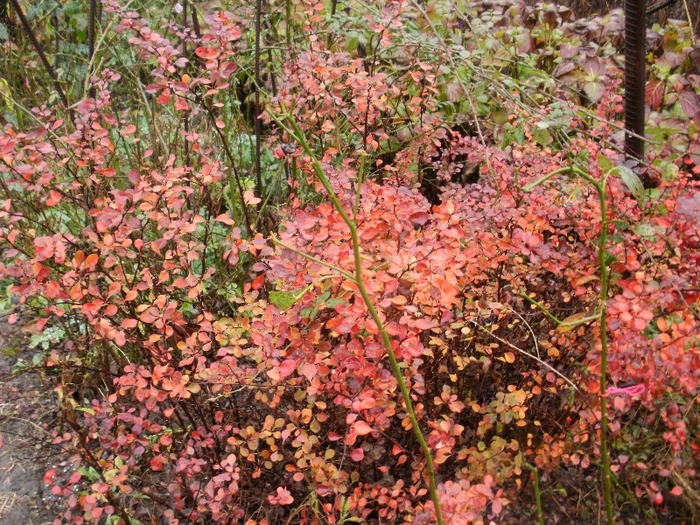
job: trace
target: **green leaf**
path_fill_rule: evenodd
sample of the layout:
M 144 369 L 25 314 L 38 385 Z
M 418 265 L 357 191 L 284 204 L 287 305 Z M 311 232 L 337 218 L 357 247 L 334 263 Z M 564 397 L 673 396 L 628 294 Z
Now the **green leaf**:
M 642 223 L 635 225 L 632 229 L 638 236 L 650 238 L 656 236 L 656 232 L 652 225 Z
M 612 171 L 615 167 L 615 166 L 610 159 L 609 159 L 604 155 L 599 155 L 597 158 L 598 163 L 601 169 L 606 172 Z
M 0 23 L 0 39 L 1 41 L 8 40 L 9 38 L 9 34 L 8 30 L 4 24 Z
M 273 305 L 277 307 L 281 310 L 286 310 L 290 308 L 297 300 L 297 296 L 293 292 L 275 291 L 274 290 L 269 292 L 269 300 Z
M 536 129 L 532 131 L 533 137 L 537 143 L 541 146 L 546 147 L 550 142 L 551 137 L 549 132 L 545 129 Z
M 646 203 L 646 193 L 642 183 L 637 174 L 628 167 L 623 165 L 618 165 L 615 170 L 621 178 L 626 187 L 628 188 L 641 207 Z
M 514 133 L 514 138 L 516 142 L 520 145 L 524 144 L 525 140 L 525 134 L 523 129 L 519 128 L 517 128 Z
M 325 301 L 326 306 L 331 309 L 335 308 L 338 304 L 348 304 L 343 299 L 337 298 L 332 298 Z
M 63 14 L 69 17 L 74 17 L 72 16 L 83 14 L 84 9 L 80 2 L 72 1 L 63 7 L 62 10 Z
M 587 82 L 583 87 L 584 91 L 592 103 L 596 103 L 600 101 L 604 92 L 605 85 L 601 82 Z

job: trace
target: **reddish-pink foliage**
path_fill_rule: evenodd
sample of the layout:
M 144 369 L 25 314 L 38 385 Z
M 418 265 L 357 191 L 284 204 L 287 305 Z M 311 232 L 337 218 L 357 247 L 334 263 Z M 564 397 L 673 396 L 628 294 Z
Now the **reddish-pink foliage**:
M 54 443 L 75 449 L 65 478 L 52 469 L 44 479 L 68 505 L 61 519 L 70 523 L 98 522 L 108 516 L 160 514 L 174 523 L 255 523 L 257 508 L 273 506 L 267 519 L 282 522 L 298 504 L 297 522 L 319 523 L 308 501 L 312 493 L 329 524 L 345 513 L 364 521 L 434 523 L 434 511 L 425 487 L 425 462 L 411 436 L 409 421 L 377 327 L 354 283 L 343 275 L 356 273 L 350 230 L 329 201 L 306 204 L 301 194 L 310 187 L 325 196 L 309 158 L 282 132 L 269 139 L 279 161 L 295 161 L 298 171 L 275 238 L 253 232 L 218 207 L 233 170 L 194 129 L 181 138 L 191 145 L 189 164 L 173 153 L 155 150 L 134 122 L 115 113 L 111 99 L 120 75 L 107 69 L 94 79 L 98 97 L 78 103 L 74 123 L 61 122 L 46 107 L 33 111 L 42 126 L 22 133 L 8 125 L 0 133 L 0 174 L 9 191 L 0 204 L 1 276 L 12 278 L 19 301 L 41 311 L 35 327 L 64 326 L 68 341 L 53 351 L 47 363 L 62 370 L 59 394 L 68 426 L 54 432 Z M 437 467 L 440 499 L 448 523 L 477 523 L 501 514 L 523 485 L 525 461 L 551 472 L 563 465 L 588 469 L 598 453 L 600 351 L 596 321 L 559 327 L 522 297 L 532 297 L 560 318 L 581 319 L 596 311 L 599 292 L 600 205 L 594 187 L 580 180 L 556 178 L 525 194 L 522 187 L 576 160 L 598 181 L 624 159 L 605 142 L 613 129 L 605 121 L 590 127 L 572 117 L 573 137 L 566 152 L 535 141 L 538 119 L 505 106 L 510 125 L 522 128 L 525 139 L 502 148 L 479 137 L 449 135 L 435 99 L 440 64 L 420 61 L 399 76 L 367 69 L 364 60 L 318 46 L 289 60 L 273 107 L 285 106 L 308 135 L 339 200 L 358 225 L 364 284 L 391 339 Z M 607 178 L 612 291 L 608 304 L 610 350 L 611 431 L 616 440 L 658 419 L 665 425 L 659 439 L 671 452 L 654 470 L 667 477 L 675 468 L 695 476 L 686 463 L 699 458 L 700 446 L 688 427 L 700 380 L 697 315 L 700 212 L 696 181 L 698 136 L 695 132 L 674 181 L 661 181 L 656 205 L 639 206 L 619 177 Z M 217 113 L 246 44 L 240 20 L 230 13 L 210 13 L 201 38 L 173 27 L 163 34 L 111 0 L 105 4 L 142 60 L 154 68 L 145 91 L 164 109 L 214 115 L 213 127 L 225 128 Z M 416 165 L 445 149 L 435 167 L 443 184 L 440 205 L 431 206 L 419 190 Z M 386 50 L 400 34 L 406 4 L 396 1 L 370 21 Z M 375 162 L 376 176 L 364 179 L 355 210 L 359 166 L 395 137 L 405 143 L 391 163 Z M 615 81 L 600 96 L 599 116 L 613 120 L 620 111 Z M 454 159 L 479 165 L 479 184 L 448 183 L 460 167 Z M 86 400 L 75 374 L 85 366 L 103 393 Z M 172 39 L 173 34 L 194 44 L 198 77 Z M 321 23 L 308 1 L 303 24 L 314 29 Z M 638 397 L 620 396 L 626 383 L 639 384 Z M 657 504 L 662 491 L 654 480 L 645 490 Z M 574 396 L 553 368 L 580 387 Z M 260 198 L 248 190 L 240 198 L 253 207 Z M 119 152 L 125 147 L 141 152 L 133 162 Z M 238 293 L 216 294 L 235 280 Z M 294 297 L 283 305 L 273 293 Z

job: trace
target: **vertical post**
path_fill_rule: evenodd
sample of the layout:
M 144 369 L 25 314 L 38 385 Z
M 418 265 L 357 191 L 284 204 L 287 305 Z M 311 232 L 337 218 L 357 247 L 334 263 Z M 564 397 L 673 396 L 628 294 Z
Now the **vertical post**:
M 89 6 L 88 21 L 88 67 L 86 73 L 90 78 L 92 74 L 90 66 L 94 67 L 94 63 L 93 60 L 95 51 L 96 29 L 98 10 L 98 0 L 90 0 Z M 88 94 L 89 98 L 96 98 L 96 88 L 92 85 L 89 89 Z
M 646 0 L 625 0 L 625 98 L 624 103 L 625 109 L 625 153 L 628 158 L 633 158 L 640 161 L 644 159 L 644 143 L 643 138 L 645 130 L 645 92 L 646 74 L 645 70 L 646 34 Z

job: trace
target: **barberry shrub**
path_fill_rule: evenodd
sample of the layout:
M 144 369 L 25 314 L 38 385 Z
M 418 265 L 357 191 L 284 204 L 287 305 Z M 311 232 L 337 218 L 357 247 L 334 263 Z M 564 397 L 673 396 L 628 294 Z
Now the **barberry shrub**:
M 700 211 L 698 141 L 697 85 L 659 74 L 666 97 L 652 99 L 659 133 L 667 133 L 672 120 L 676 147 L 651 146 L 653 190 L 646 190 L 619 152 L 620 70 L 613 58 L 616 33 L 589 22 L 589 50 L 567 12 L 502 3 L 428 6 L 402 1 L 339 5 L 308 2 L 269 3 L 262 25 L 265 53 L 256 53 L 254 8 L 234 2 L 219 11 L 184 1 L 168 21 L 110 0 L 103 2 L 103 38 L 111 44 L 88 80 L 94 90 L 69 109 L 36 107 L 21 122 L 8 118 L 0 134 L 0 275 L 9 280 L 24 312 L 34 313 L 36 332 L 59 326 L 62 336 L 44 359 L 64 423 L 51 434 L 65 452 L 63 469 L 50 468 L 44 479 L 64 502 L 58 523 L 435 523 L 438 509 L 445 523 L 511 522 L 557 511 L 551 494 L 533 503 L 534 480 L 564 485 L 574 472 L 584 480 L 599 471 L 601 432 L 609 438 L 616 504 L 639 519 L 692 509 L 700 449 L 696 430 L 698 410 L 698 279 Z M 610 296 L 601 301 L 601 248 L 610 274 Z M 607 317 L 607 367 L 602 371 L 600 312 Z M 675 41 L 675 53 L 688 57 L 692 47 Z M 602 206 L 592 180 L 604 189 L 608 209 Z

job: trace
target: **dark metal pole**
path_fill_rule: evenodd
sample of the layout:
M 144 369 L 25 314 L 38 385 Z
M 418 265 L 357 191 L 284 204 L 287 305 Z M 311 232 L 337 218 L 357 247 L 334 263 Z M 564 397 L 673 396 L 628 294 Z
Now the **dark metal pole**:
M 646 9 L 645 0 L 625 0 L 625 124 L 626 133 L 625 138 L 625 152 L 627 156 L 640 161 L 644 159 L 644 143 L 643 138 L 645 130 L 645 94 L 646 74 L 645 70 L 646 32 Z

